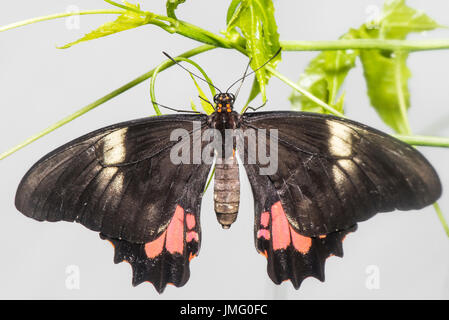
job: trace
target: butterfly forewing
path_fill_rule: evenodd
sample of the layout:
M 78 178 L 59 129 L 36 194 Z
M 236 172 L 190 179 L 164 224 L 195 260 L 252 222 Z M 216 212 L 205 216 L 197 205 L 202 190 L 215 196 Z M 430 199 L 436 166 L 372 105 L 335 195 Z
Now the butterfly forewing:
M 192 131 L 192 121 L 196 119 L 204 124 L 207 118 L 200 116 L 171 116 L 148 118 L 119 124 L 102 129 L 75 140 L 59 148 L 42 159 L 30 169 L 21 182 L 16 195 L 16 207 L 24 214 L 37 220 L 60 221 L 76 221 L 95 231 L 99 231 L 110 237 L 141 243 L 145 243 L 157 237 L 168 224 L 179 202 L 189 191 L 188 185 L 192 176 L 199 172 L 197 164 L 175 165 L 170 160 L 170 147 L 177 142 L 170 141 L 170 134 L 173 128 L 183 128 L 188 131 Z
M 243 120 L 243 126 L 262 129 L 278 129 L 278 171 L 264 179 L 274 188 L 283 206 L 289 222 L 296 231 L 306 236 L 317 236 L 340 230 L 345 230 L 379 212 L 391 211 L 395 209 L 406 210 L 423 208 L 437 200 L 441 194 L 441 184 L 435 171 L 428 161 L 414 148 L 377 130 L 355 122 L 331 116 L 294 112 L 247 113 Z

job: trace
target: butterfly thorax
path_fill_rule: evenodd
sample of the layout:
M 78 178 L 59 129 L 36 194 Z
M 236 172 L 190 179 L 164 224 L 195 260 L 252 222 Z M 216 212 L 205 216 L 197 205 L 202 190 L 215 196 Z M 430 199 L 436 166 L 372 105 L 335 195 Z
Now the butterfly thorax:
M 236 219 L 239 208 L 240 190 L 239 172 L 235 149 L 235 143 L 233 143 L 233 150 L 232 155 L 226 156 L 230 153 L 225 151 L 225 143 L 222 143 L 222 150 L 221 157 L 217 159 L 215 170 L 214 189 L 214 207 L 219 223 L 227 230 Z M 222 138 L 226 137 L 226 129 L 237 129 L 240 124 L 240 116 L 237 112 L 233 111 L 233 104 L 235 99 L 234 95 L 226 93 L 220 93 L 213 98 L 216 105 L 215 112 L 210 116 L 209 121 L 210 127 L 219 130 Z
M 239 127 L 240 119 L 240 115 L 232 109 L 233 108 L 235 97 L 233 94 L 227 93 L 221 93 L 214 96 L 215 108 L 215 112 L 211 115 L 209 119 L 209 123 L 211 127 L 220 131 L 223 135 L 225 129 L 235 129 Z

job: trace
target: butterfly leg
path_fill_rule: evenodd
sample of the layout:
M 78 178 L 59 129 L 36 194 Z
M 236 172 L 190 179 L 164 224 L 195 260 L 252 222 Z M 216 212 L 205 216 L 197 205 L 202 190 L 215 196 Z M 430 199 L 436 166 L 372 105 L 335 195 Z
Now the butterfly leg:
M 249 105 L 245 111 L 245 114 L 247 110 L 250 109 L 253 111 L 256 111 L 262 108 L 266 105 L 267 101 L 266 100 L 263 104 L 256 108 L 254 108 L 250 106 Z

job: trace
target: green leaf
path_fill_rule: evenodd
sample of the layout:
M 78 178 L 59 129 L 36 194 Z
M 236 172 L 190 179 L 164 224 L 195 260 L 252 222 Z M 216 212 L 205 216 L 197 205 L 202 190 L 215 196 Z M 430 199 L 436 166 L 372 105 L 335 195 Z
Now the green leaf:
M 346 94 L 344 91 L 340 96 L 336 103 L 335 102 L 334 108 L 341 113 L 344 113 L 344 105 Z
M 405 39 L 409 33 L 414 32 L 430 31 L 442 26 L 423 12 L 407 6 L 405 0 L 390 0 L 385 2 L 380 22 L 380 38 L 391 39 Z
M 408 53 L 376 50 L 363 50 L 359 51 L 329 51 L 323 52 L 310 62 L 304 73 L 300 76 L 299 85 L 339 111 L 342 111 L 344 96 L 336 97 L 349 72 L 355 65 L 355 61 L 358 55 L 361 60 L 367 85 L 367 89 L 371 104 L 384 122 L 397 132 L 404 134 L 410 132 L 407 117 L 407 110 L 410 106 L 410 93 L 408 87 L 408 80 L 412 75 L 407 66 Z M 431 30 L 441 26 L 424 13 L 407 6 L 405 0 L 389 0 L 385 2 L 381 17 L 377 21 L 364 24 L 358 29 L 349 31 L 341 39 L 405 39 L 409 33 Z M 327 112 L 321 107 L 295 91 L 290 98 L 294 108 L 314 112 Z
M 194 111 L 198 111 L 196 106 L 193 100 L 194 99 L 190 99 L 191 105 L 192 110 Z
M 227 17 L 226 21 L 227 25 L 229 25 L 231 21 L 231 19 L 237 19 L 238 15 L 238 13 L 236 13 L 236 10 L 239 5 L 242 1 L 243 0 L 233 0 L 230 5 L 227 12 Z
M 207 102 L 204 100 L 208 100 L 207 97 L 204 92 L 198 84 L 195 78 L 191 75 L 190 75 L 198 91 L 199 95 L 202 99 L 200 99 L 201 104 L 204 111 L 209 115 L 213 113 L 215 111 L 213 107 Z M 197 112 L 196 107 L 193 103 L 193 101 L 191 101 L 191 105 L 193 110 Z
M 166 4 L 167 16 L 177 20 L 177 18 L 175 14 L 175 11 L 179 5 L 185 2 L 187 0 L 167 0 Z
M 384 122 L 388 125 L 396 132 L 404 134 L 409 133 L 408 122 L 401 109 L 399 94 L 403 95 L 405 103 L 405 109 L 410 108 L 410 94 L 408 88 L 408 80 L 412 75 L 406 64 L 407 55 L 403 54 L 401 58 L 395 59 L 392 54 L 389 58 L 378 53 L 368 52 L 362 55 L 362 59 L 364 67 L 364 72 L 368 88 L 368 93 L 371 103 L 381 117 Z M 398 64 L 399 72 L 396 71 L 396 64 Z M 395 83 L 399 80 L 399 84 Z
M 250 94 L 245 105 L 245 108 L 241 111 L 245 111 L 249 105 L 260 93 L 260 86 L 257 79 L 258 78 L 254 78 L 250 93 Z
M 343 112 L 343 105 L 344 97 L 338 98 L 338 94 L 350 70 L 355 67 L 355 61 L 360 52 L 355 50 L 341 50 L 337 51 L 324 51 L 311 61 L 298 81 L 298 85 L 311 93 L 336 109 L 340 112 Z M 296 91 L 293 91 L 290 100 L 294 109 L 311 112 L 324 113 L 330 113 L 319 105 Z M 344 35 L 341 39 L 354 39 L 354 32 L 350 31 L 348 34 Z
M 247 53 L 251 59 L 251 66 L 254 71 L 273 57 L 280 47 L 276 21 L 274 15 L 274 7 L 271 0 L 233 0 L 227 14 L 228 25 L 226 35 L 230 39 L 236 39 L 236 34 L 240 33 L 245 40 Z M 266 101 L 266 93 L 265 86 L 267 85 L 270 75 L 264 68 L 257 70 L 256 75 L 262 96 L 263 100 Z M 281 59 L 280 55 L 268 63 L 274 68 Z
M 105 23 L 97 29 L 87 34 L 83 37 L 76 41 L 67 44 L 61 47 L 57 47 L 60 49 L 65 49 L 79 43 L 100 38 L 114 34 L 123 31 L 138 27 L 149 23 L 150 21 L 155 15 L 149 12 L 144 12 L 140 13 L 132 10 L 126 10 L 123 14 L 118 17 L 115 21 Z M 125 5 L 136 10 L 140 11 L 140 5 L 134 5 L 127 2 L 123 1 Z
M 370 102 L 385 123 L 398 133 L 409 133 L 409 128 L 406 111 L 410 106 L 410 94 L 408 86 L 408 81 L 411 76 L 411 72 L 407 66 L 408 53 L 374 50 L 363 50 L 360 56 L 364 70 Z M 438 23 L 422 12 L 414 9 L 407 6 L 404 0 L 392 0 L 385 3 L 382 15 L 376 27 L 364 25 L 358 30 L 358 38 L 365 39 L 397 39 L 402 40 L 406 38 L 409 33 L 430 30 L 440 27 Z
M 400 102 L 400 94 L 404 99 L 405 109 L 410 108 L 410 93 L 408 87 L 408 80 L 411 76 L 411 72 L 407 66 L 407 60 L 408 54 L 403 53 L 398 55 L 392 52 L 382 52 L 375 50 L 362 51 L 360 58 L 363 65 L 369 98 L 372 105 L 384 122 L 396 132 L 401 133 L 409 133 L 407 120 L 402 112 Z

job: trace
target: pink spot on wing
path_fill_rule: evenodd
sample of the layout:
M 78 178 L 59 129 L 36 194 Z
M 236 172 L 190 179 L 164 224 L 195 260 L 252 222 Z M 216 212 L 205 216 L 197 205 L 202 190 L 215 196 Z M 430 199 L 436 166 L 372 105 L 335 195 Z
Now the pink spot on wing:
M 263 212 L 261 215 L 261 222 L 260 222 L 262 226 L 266 228 L 267 227 L 268 227 L 270 215 L 269 212 Z
M 166 231 L 167 233 L 166 244 L 166 248 L 171 254 L 178 253 L 182 254 L 184 246 L 184 209 L 178 205 L 176 208 L 174 215 Z
M 188 233 L 187 231 L 186 237 L 186 241 L 189 242 L 193 241 L 194 239 L 197 243 L 199 241 L 199 237 L 197 232 L 193 231 L 189 231 Z
M 291 235 L 292 237 L 292 241 L 294 246 L 300 253 L 304 254 L 308 253 L 312 244 L 312 239 L 308 237 L 303 236 L 298 233 L 291 227 L 290 228 Z
M 257 234 L 257 238 L 263 238 L 267 240 L 270 240 L 270 234 L 269 230 L 265 229 L 259 229 Z
M 273 248 L 274 250 L 285 249 L 289 246 L 291 242 L 290 237 L 290 227 L 281 203 L 280 201 L 273 204 L 271 209 L 272 215 L 272 226 Z
M 187 214 L 186 217 L 186 222 L 188 230 L 192 230 L 195 226 L 196 225 L 195 216 L 192 214 Z
M 152 259 L 161 254 L 162 252 L 166 236 L 166 231 L 164 231 L 162 235 L 161 235 L 155 240 L 151 242 L 145 244 L 145 252 L 148 258 Z

